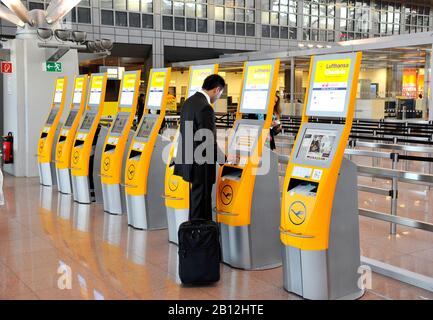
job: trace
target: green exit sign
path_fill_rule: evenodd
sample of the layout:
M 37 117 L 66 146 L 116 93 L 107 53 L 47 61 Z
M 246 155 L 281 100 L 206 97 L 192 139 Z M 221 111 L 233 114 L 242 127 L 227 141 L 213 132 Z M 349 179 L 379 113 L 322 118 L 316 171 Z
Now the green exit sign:
M 43 68 L 45 72 L 62 72 L 62 63 L 60 62 L 46 62 L 43 64 Z

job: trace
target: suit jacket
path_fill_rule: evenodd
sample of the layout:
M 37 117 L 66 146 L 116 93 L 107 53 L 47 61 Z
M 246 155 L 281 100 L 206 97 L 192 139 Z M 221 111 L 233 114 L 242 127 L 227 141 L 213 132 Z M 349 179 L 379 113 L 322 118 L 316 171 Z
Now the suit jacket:
M 175 161 L 174 174 L 180 176 L 186 181 L 190 182 L 209 183 L 215 183 L 215 177 L 217 153 L 217 146 L 215 120 L 215 114 L 213 108 L 209 104 L 205 96 L 201 92 L 197 92 L 186 100 L 182 108 L 180 119 L 180 133 L 178 142 L 177 155 Z M 202 163 L 204 159 L 198 159 L 194 156 L 198 147 L 200 147 L 197 153 L 205 157 L 206 162 Z M 206 131 L 213 139 L 206 138 L 206 136 L 201 134 L 201 129 L 207 129 Z M 212 150 L 212 154 L 208 154 L 205 150 Z

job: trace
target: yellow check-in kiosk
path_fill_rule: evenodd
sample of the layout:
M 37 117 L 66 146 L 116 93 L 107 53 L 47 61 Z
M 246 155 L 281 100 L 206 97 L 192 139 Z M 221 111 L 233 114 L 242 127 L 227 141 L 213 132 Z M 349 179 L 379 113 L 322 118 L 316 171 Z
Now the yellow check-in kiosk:
M 305 103 L 301 126 L 299 130 L 287 169 L 282 194 L 282 202 L 280 236 L 283 248 L 284 289 L 308 299 L 357 299 L 364 293 L 357 285 L 360 259 L 357 177 L 357 166 L 343 156 L 352 126 L 361 57 L 361 52 L 311 57 L 309 86 Z M 345 118 L 345 124 L 332 124 L 331 118 Z M 321 123 L 308 121 L 312 116 L 328 120 Z
M 139 229 L 160 229 L 167 228 L 167 220 L 164 203 L 162 196 L 164 192 L 164 177 L 167 160 L 163 158 L 164 155 L 163 150 L 169 145 L 170 141 L 166 141 L 159 133 L 165 116 L 166 106 L 166 100 L 170 78 L 171 68 L 162 68 L 160 69 L 152 69 L 149 76 L 144 114 L 138 126 L 138 128 L 131 142 L 125 168 L 125 186 L 128 220 L 128 224 L 133 227 Z
M 58 135 L 59 122 L 64 108 L 67 85 L 67 77 L 58 77 L 55 82 L 55 88 L 53 96 L 49 115 L 41 132 L 38 144 L 38 151 L 37 151 L 39 175 L 41 184 L 47 186 L 51 186 L 57 183 L 55 167 L 55 148 L 53 148 L 54 143 Z
M 94 200 L 93 165 L 95 153 L 95 148 L 100 128 L 99 123 L 102 112 L 102 106 L 105 96 L 107 77 L 106 73 L 102 74 L 91 74 L 90 87 L 87 100 L 87 106 L 76 133 L 71 154 L 71 165 L 72 183 L 74 200 L 80 203 L 89 204 Z
M 107 134 L 102 152 L 101 163 L 101 177 L 104 211 L 113 214 L 123 214 L 122 207 L 125 207 L 124 189 L 122 186 L 125 169 L 126 155 L 125 149 L 127 144 L 131 126 L 132 126 L 136 111 L 140 83 L 141 71 L 133 71 L 125 72 L 122 80 L 119 104 L 119 110 Z
M 278 155 L 269 149 L 265 144 L 271 125 L 279 67 L 279 60 L 267 60 L 246 62 L 244 68 L 242 93 L 235 123 L 229 139 L 226 163 L 220 169 L 216 188 L 217 199 L 216 203 L 217 219 L 220 225 L 223 262 L 233 267 L 251 270 L 256 269 L 265 269 L 281 265 L 281 252 L 278 236 L 273 236 L 279 225 L 280 202 L 278 168 Z M 256 119 L 242 119 L 250 115 L 255 115 Z M 260 120 L 260 116 L 264 116 L 264 120 Z
M 169 157 L 166 168 L 165 177 L 165 188 L 164 193 L 169 235 L 169 241 L 178 244 L 178 231 L 180 224 L 188 220 L 189 212 L 189 192 L 190 184 L 182 179 L 182 177 L 174 175 L 174 165 L 177 152 L 177 147 L 179 134 L 179 130 L 178 130 L 172 143 Z M 216 74 L 218 71 L 218 64 L 213 64 L 211 65 L 191 66 L 189 70 L 189 76 L 187 92 L 187 97 L 189 98 L 202 88 L 203 82 L 209 75 Z
M 71 153 L 76 131 L 85 107 L 87 94 L 88 75 L 81 75 L 75 77 L 72 100 L 67 118 L 60 132 L 56 146 L 56 154 L 55 161 L 57 177 L 57 183 L 59 192 L 66 194 L 72 194 L 72 189 L 70 169 L 71 161 Z

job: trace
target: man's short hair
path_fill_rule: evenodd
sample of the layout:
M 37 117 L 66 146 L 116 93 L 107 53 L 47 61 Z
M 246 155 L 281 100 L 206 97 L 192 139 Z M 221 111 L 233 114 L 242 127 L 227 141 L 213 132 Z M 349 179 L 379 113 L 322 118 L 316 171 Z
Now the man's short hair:
M 216 88 L 217 87 L 224 88 L 225 86 L 225 81 L 221 76 L 217 74 L 215 74 L 208 76 L 204 81 L 202 87 L 202 89 L 207 90 L 211 90 Z

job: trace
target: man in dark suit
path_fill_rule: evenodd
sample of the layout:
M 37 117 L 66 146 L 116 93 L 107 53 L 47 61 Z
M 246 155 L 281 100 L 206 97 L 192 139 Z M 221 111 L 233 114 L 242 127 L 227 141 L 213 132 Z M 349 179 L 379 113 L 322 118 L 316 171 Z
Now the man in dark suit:
M 212 188 L 216 178 L 217 143 L 214 111 L 211 105 L 219 99 L 225 87 L 225 80 L 220 76 L 215 74 L 209 76 L 205 79 L 201 90 L 197 92 L 185 101 L 181 112 L 180 123 L 180 131 L 174 174 L 180 176 L 191 184 L 190 193 L 190 203 L 189 220 L 200 219 L 212 220 L 212 200 L 211 196 Z

